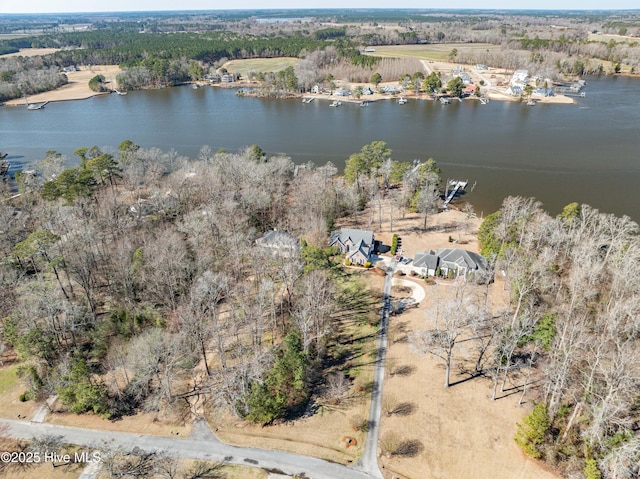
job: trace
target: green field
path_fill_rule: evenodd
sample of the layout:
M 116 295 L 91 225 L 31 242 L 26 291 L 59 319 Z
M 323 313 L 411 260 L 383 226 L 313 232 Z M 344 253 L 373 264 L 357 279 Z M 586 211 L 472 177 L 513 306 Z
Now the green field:
M 421 60 L 446 61 L 450 52 L 455 48 L 459 53 L 492 50 L 499 50 L 501 46 L 485 43 L 451 43 L 447 44 L 404 45 L 392 46 L 374 46 L 375 52 L 368 52 L 364 54 L 381 57 L 399 58 L 414 57 Z
M 227 62 L 222 66 L 225 68 L 231 73 L 237 73 L 244 77 L 246 77 L 249 72 L 275 72 L 283 70 L 290 66 L 295 66 L 298 60 L 297 58 L 286 57 L 282 58 L 249 59 L 245 60 L 232 60 Z

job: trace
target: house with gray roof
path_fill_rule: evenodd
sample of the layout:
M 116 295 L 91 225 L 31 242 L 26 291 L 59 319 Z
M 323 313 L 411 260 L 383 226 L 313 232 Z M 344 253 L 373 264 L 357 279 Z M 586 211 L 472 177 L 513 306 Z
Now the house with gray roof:
M 488 265 L 486 259 L 479 254 L 467 250 L 450 248 L 442 248 L 437 250 L 435 254 L 437 255 L 440 261 L 440 270 L 443 276 L 452 276 L 456 278 L 462 276 L 468 279 L 472 278 L 479 282 L 483 282 L 489 279 Z
M 369 260 L 374 251 L 374 234 L 372 231 L 344 228 L 339 231 L 331 232 L 329 246 L 337 246 L 351 263 L 362 265 Z
M 283 231 L 274 230 L 266 232 L 261 238 L 256 239 L 256 245 L 276 253 L 280 253 L 287 257 L 294 256 L 298 249 L 299 245 L 298 239 L 295 236 Z
M 490 280 L 487 261 L 484 257 L 476 253 L 462 249 L 446 248 L 441 248 L 436 251 L 420 252 L 416 253 L 415 257 L 411 265 L 411 269 L 420 276 L 432 276 L 441 275 L 445 277 L 455 278 L 462 277 L 476 281 L 481 283 Z
M 416 273 L 422 276 L 435 276 L 438 269 L 440 262 L 440 258 L 432 251 L 427 252 L 418 252 L 415 256 L 413 262 L 413 268 Z

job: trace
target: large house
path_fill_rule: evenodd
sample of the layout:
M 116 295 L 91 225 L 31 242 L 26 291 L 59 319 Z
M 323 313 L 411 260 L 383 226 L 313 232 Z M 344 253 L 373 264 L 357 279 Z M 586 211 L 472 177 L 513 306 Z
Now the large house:
M 342 253 L 346 254 L 346 259 L 352 263 L 362 265 L 370 260 L 371 256 L 374 252 L 374 233 L 371 231 L 343 228 L 339 231 L 331 233 L 329 245 L 338 247 Z
M 256 239 L 256 245 L 266 249 L 274 253 L 279 253 L 283 256 L 288 257 L 294 256 L 298 249 L 299 243 L 297 238 L 290 234 L 283 231 L 274 230 L 266 232 L 261 238 Z
M 445 277 L 457 278 L 461 276 L 467 279 L 473 279 L 479 282 L 483 282 L 491 280 L 487 262 L 485 258 L 479 254 L 467 250 L 450 248 L 442 248 L 434 251 L 416 253 L 412 266 L 414 271 L 419 274 L 425 276 L 434 276 L 438 273 Z

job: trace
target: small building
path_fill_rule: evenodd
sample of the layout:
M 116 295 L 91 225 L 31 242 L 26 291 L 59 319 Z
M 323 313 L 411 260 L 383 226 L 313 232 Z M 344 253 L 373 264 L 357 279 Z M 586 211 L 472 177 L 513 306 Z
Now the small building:
M 319 85 L 317 84 L 313 86 L 310 91 L 313 94 L 319 94 L 321 91 L 321 89 Z
M 481 70 L 485 71 L 488 70 L 488 66 L 484 64 L 476 64 L 475 67 L 477 70 Z
M 232 74 L 225 74 L 221 75 L 221 82 L 226 83 L 230 83 L 234 81 L 234 78 Z
M 256 245 L 269 250 L 274 253 L 279 253 L 287 257 L 294 256 L 299 248 L 299 243 L 297 238 L 290 234 L 283 231 L 274 230 L 266 232 L 261 238 L 256 239 Z
M 374 94 L 373 90 L 369 87 L 364 87 L 362 90 L 362 94 L 367 95 L 372 95 Z
M 370 260 L 371 256 L 374 252 L 375 243 L 373 231 L 343 228 L 339 231 L 331 233 L 329 245 L 338 247 L 339 249 L 351 263 L 362 265 Z
M 347 88 L 343 87 L 340 87 L 334 94 L 337 96 L 345 96 L 343 97 L 349 96 L 351 95 L 351 91 Z

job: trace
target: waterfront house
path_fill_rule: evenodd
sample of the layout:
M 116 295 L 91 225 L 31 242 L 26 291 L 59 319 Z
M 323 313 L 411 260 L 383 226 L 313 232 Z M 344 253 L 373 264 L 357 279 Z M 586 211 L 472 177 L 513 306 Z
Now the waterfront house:
M 463 82 L 466 85 L 470 84 L 472 80 L 469 74 L 462 72 L 457 75 Z
M 221 75 L 221 82 L 225 83 L 229 83 L 234 81 L 234 78 L 232 74 L 223 74 L 225 75 Z
M 510 85 L 515 86 L 525 86 L 528 82 L 529 81 L 528 70 L 516 70 L 513 74 L 510 81 Z
M 519 86 L 511 86 L 506 89 L 506 94 L 513 96 L 518 96 L 522 95 L 523 91 L 523 88 Z
M 477 86 L 475 85 L 468 85 L 464 88 L 463 92 L 463 96 L 471 96 L 475 94 L 476 92 Z
M 533 92 L 533 94 L 544 97 L 547 97 L 554 96 L 554 93 L 552 89 L 548 88 L 536 88 Z
M 374 235 L 373 231 L 344 228 L 340 229 L 342 230 L 331 233 L 329 245 L 338 247 L 341 253 L 345 254 L 347 260 L 352 263 L 362 265 L 370 260 L 371 256 L 374 252 Z
M 438 270 L 440 259 L 432 250 L 428 252 L 420 252 L 416 253 L 415 257 L 412 264 L 413 270 L 418 274 L 422 276 L 435 276 Z
M 441 274 L 446 277 L 450 277 L 457 278 L 461 276 L 467 279 L 473 279 L 479 282 L 484 282 L 490 279 L 487 262 L 485 258 L 479 254 L 462 249 L 446 248 L 442 248 L 437 250 L 435 254 L 440 260 L 439 266 Z
M 440 275 L 446 278 L 457 278 L 462 277 L 466 279 L 471 279 L 480 283 L 490 280 L 487 262 L 485 258 L 479 254 L 462 249 L 448 248 L 442 248 L 435 251 L 421 252 L 417 252 L 411 264 L 412 271 L 421 276 L 435 276 Z
M 477 70 L 481 70 L 485 71 L 488 70 L 488 66 L 484 64 L 476 64 L 475 67 Z

